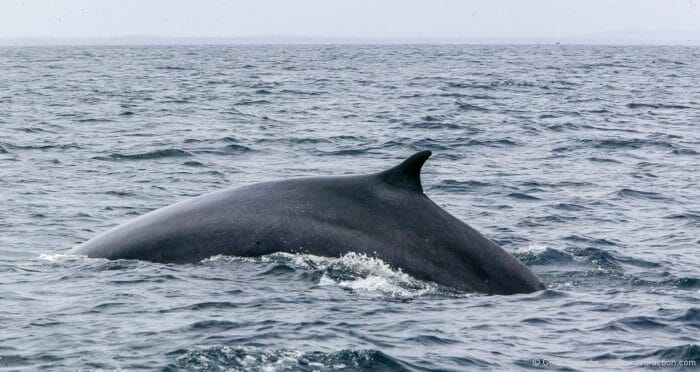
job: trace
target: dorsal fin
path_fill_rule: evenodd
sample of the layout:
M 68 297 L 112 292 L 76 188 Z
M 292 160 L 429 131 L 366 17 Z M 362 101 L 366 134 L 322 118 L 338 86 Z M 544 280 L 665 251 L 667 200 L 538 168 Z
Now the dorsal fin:
M 423 191 L 420 179 L 420 172 L 423 165 L 427 159 L 431 156 L 432 152 L 428 150 L 416 153 L 396 166 L 380 173 L 379 175 L 382 180 L 390 185 L 403 188 L 422 193 Z

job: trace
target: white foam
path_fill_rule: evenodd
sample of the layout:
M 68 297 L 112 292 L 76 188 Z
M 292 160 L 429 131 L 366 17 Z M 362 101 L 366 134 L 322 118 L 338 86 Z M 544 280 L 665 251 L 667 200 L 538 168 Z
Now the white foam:
M 243 262 L 259 262 L 263 263 L 276 262 L 283 262 L 292 267 L 304 270 L 315 270 L 324 271 L 318 284 L 324 286 L 335 286 L 363 293 L 386 295 L 401 297 L 412 297 L 439 292 L 439 285 L 416 279 L 399 269 L 395 269 L 381 259 L 358 253 L 350 252 L 340 257 L 327 257 L 308 254 L 295 254 L 280 252 L 255 258 L 216 255 L 204 261 Z M 330 271 L 346 273 L 342 279 L 329 276 Z
M 345 280 L 332 278 L 325 273 L 319 282 L 320 285 L 334 285 L 360 292 L 381 294 L 402 297 L 418 296 L 437 292 L 438 285 L 418 280 L 403 272 L 399 269 L 395 269 L 380 259 L 362 254 L 351 252 L 339 258 L 310 257 L 320 268 L 338 270 L 351 274 L 352 278 Z
M 259 258 L 253 257 L 246 257 L 232 256 L 224 255 L 218 254 L 220 255 L 215 255 L 204 259 L 200 262 L 259 262 Z
M 244 346 L 237 349 L 233 349 L 227 346 L 223 346 L 220 351 L 225 354 L 227 358 L 235 360 L 238 365 L 245 369 L 249 369 L 258 368 L 264 371 L 276 371 L 296 365 L 299 359 L 303 356 L 303 352 L 296 350 L 288 350 L 266 349 L 249 346 Z M 198 358 L 203 361 L 210 362 L 200 351 Z M 239 357 L 240 351 L 245 351 L 245 356 Z
M 531 244 L 527 246 L 529 247 L 523 248 L 525 247 L 520 247 L 516 248 L 515 252 L 518 253 L 530 253 L 537 254 L 545 252 L 548 248 L 546 245 L 538 244 Z
M 52 262 L 71 262 L 80 260 L 87 259 L 87 256 L 83 255 L 60 254 L 42 254 L 38 257 L 40 261 L 41 260 Z
M 436 291 L 432 286 L 426 283 L 422 288 L 415 289 L 405 288 L 399 284 L 385 277 L 377 276 L 371 276 L 349 280 L 335 280 L 324 274 L 319 283 L 321 285 L 336 285 L 340 287 L 349 289 L 366 294 L 376 294 L 387 295 L 397 297 L 413 297 L 432 293 Z

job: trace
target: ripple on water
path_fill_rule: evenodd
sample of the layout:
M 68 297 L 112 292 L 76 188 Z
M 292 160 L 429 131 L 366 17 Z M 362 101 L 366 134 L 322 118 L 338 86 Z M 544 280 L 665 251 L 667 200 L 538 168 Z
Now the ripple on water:
M 671 347 L 658 349 L 646 354 L 636 355 L 631 355 L 625 358 L 631 360 L 643 359 L 653 357 L 663 360 L 670 361 L 686 361 L 684 362 L 694 361 L 695 363 L 694 368 L 700 363 L 700 346 L 696 344 L 686 344 Z
M 631 109 L 642 109 L 646 108 L 651 109 L 670 109 L 668 110 L 676 109 L 680 110 L 681 109 L 690 109 L 690 106 L 675 104 L 648 103 L 636 103 L 627 103 L 627 107 Z
M 537 201 L 542 200 L 539 198 L 528 194 L 517 192 L 512 193 L 508 194 L 509 197 L 521 200 L 528 201 Z
M 525 249 L 519 249 L 514 252 L 515 256 L 527 265 L 566 265 L 574 263 L 572 255 L 552 248 L 533 245 Z
M 432 187 L 435 189 L 441 190 L 445 190 L 457 192 L 466 192 L 479 190 L 483 188 L 492 186 L 494 186 L 488 183 L 474 180 L 460 181 L 451 179 L 447 179 L 442 181 L 438 184 Z
M 229 144 L 222 149 L 224 153 L 233 154 L 239 154 L 253 151 L 251 148 L 243 145 L 235 144 Z
M 187 161 L 181 164 L 183 165 L 193 167 L 205 167 L 205 165 L 200 162 L 196 161 Z
M 178 149 L 164 149 L 143 153 L 129 154 L 113 153 L 107 156 L 98 156 L 93 159 L 100 160 L 124 161 L 135 160 L 149 160 L 162 158 L 179 157 L 192 156 L 192 154 L 184 150 Z
M 665 200 L 670 199 L 662 194 L 656 192 L 644 191 L 636 190 L 628 188 L 623 188 L 615 193 L 615 195 L 620 197 L 627 198 L 643 199 L 656 200 Z

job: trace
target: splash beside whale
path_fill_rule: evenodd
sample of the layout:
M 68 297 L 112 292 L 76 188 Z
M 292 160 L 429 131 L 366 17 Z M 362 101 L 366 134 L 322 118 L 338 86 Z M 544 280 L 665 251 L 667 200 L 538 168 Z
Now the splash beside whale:
M 368 175 L 300 178 L 260 183 L 214 192 L 180 202 L 151 212 L 116 227 L 73 248 L 70 253 L 97 258 L 120 259 L 135 259 L 167 263 L 183 263 L 196 262 L 215 255 L 260 256 L 276 252 L 307 253 L 322 256 L 337 257 L 353 252 L 374 256 L 418 279 L 430 281 L 462 291 L 495 294 L 528 293 L 544 289 L 544 284 L 529 268 L 495 243 L 435 204 L 424 194 L 420 179 L 420 170 L 432 152 L 422 150 L 391 169 Z

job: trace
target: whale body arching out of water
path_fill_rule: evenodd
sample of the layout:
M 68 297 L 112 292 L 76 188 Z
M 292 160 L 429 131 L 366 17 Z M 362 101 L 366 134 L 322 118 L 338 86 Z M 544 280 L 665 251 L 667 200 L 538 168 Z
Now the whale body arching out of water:
M 73 248 L 70 253 L 96 258 L 121 259 L 135 259 L 166 263 L 183 263 L 196 262 L 215 255 L 258 256 L 279 252 L 306 253 L 337 258 L 352 251 L 374 256 L 418 279 L 430 281 L 462 291 L 495 294 L 528 293 L 544 289 L 544 284 L 527 266 L 495 243 L 435 204 L 424 194 L 420 180 L 420 170 L 432 152 L 422 150 L 391 169 L 367 175 L 328 177 L 309 177 L 259 183 L 210 193 L 183 201 L 151 212 L 120 225 Z

